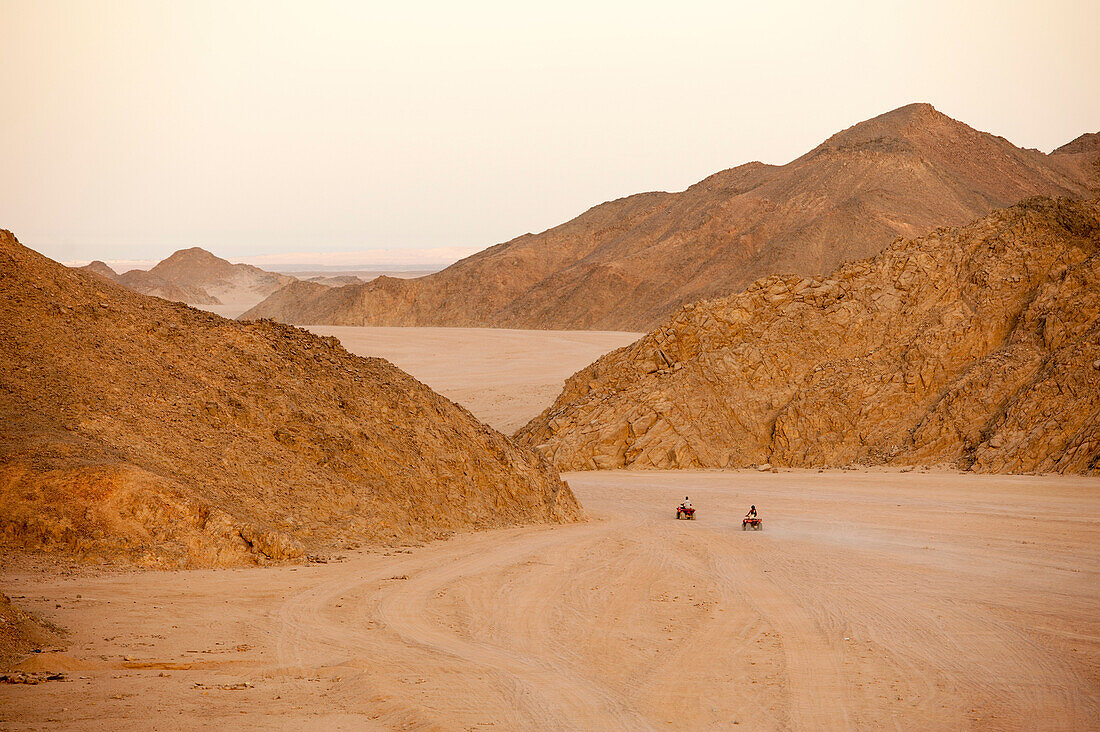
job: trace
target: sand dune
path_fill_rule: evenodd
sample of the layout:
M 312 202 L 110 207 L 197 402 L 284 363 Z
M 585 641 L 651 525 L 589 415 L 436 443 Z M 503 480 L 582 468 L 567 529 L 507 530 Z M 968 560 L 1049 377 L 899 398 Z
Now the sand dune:
M 16 729 L 59 725 L 70 729 L 203 727 L 323 729 L 728 729 L 736 721 L 745 729 L 951 729 L 1088 728 L 1100 715 L 1097 681 L 1100 664 L 1100 502 L 1095 478 L 879 473 L 609 472 L 567 476 L 594 521 L 564 527 L 496 530 L 386 553 L 350 553 L 346 561 L 305 567 L 153 573 L 43 575 L 9 566 L 0 578 L 20 604 L 74 630 L 69 651 L 32 655 L 25 669 L 67 669 L 74 682 L 0 687 L 0 726 Z M 767 527 L 762 533 L 739 532 L 739 518 L 751 501 L 761 508 Z M 700 509 L 699 521 L 676 522 L 671 509 L 686 492 Z

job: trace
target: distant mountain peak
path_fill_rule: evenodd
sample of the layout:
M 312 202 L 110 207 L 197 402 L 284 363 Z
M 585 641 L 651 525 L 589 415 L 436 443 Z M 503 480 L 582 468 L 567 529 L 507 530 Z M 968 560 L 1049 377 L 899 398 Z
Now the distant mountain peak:
M 161 262 L 161 264 L 171 262 L 222 263 L 229 264 L 228 260 L 223 259 L 200 247 L 197 246 L 178 250 Z
M 118 277 L 118 273 L 101 260 L 95 260 L 80 268 L 82 269 L 113 280 Z
M 961 137 L 978 133 L 967 125 L 940 112 L 931 104 L 922 102 L 905 105 L 854 125 L 831 136 L 818 149 L 857 147 L 863 145 L 880 144 L 884 141 L 895 141 L 910 142 L 931 132 L 952 131 Z
M 931 103 L 925 102 L 914 102 L 902 106 L 884 113 L 879 117 L 886 117 L 895 115 L 904 116 L 920 116 L 937 115 L 943 117 L 947 117 L 934 108 Z
M 439 272 L 416 280 L 381 280 L 353 287 L 276 297 L 249 310 L 245 317 L 272 317 L 286 322 L 337 325 L 491 326 L 517 328 L 647 330 L 682 304 L 730 294 L 761 276 L 780 272 L 806 275 L 827 274 L 843 262 L 876 254 L 898 237 L 915 237 L 939 226 L 963 224 L 1033 195 L 1090 197 L 1094 168 L 1084 155 L 1050 156 L 1017 147 L 1007 140 L 952 119 L 927 103 L 912 103 L 847 128 L 792 162 L 779 166 L 750 163 L 720 171 L 678 193 L 651 192 L 605 202 L 548 231 L 488 248 Z

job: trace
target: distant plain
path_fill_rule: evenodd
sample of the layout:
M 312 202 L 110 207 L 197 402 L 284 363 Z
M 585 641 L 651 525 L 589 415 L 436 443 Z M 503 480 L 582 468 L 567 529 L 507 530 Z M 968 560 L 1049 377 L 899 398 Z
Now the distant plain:
M 307 326 L 313 333 L 336 336 L 348 351 L 358 355 L 385 358 L 441 394 L 470 410 L 476 417 L 506 434 L 511 434 L 550 405 L 561 390 L 566 379 L 609 351 L 629 344 L 641 337 L 640 333 L 592 331 L 513 330 L 485 328 L 415 328 Z

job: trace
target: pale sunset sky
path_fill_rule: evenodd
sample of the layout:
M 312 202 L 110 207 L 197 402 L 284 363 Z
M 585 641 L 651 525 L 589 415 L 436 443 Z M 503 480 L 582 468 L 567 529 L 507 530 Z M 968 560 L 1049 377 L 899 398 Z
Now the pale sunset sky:
M 753 160 L 782 165 L 841 129 L 907 103 L 926 100 L 956 120 L 1045 152 L 1100 127 L 1100 2 L 1080 0 L 1037 2 L 555 2 L 209 2 L 0 0 L 0 227 L 11 229 L 23 243 L 59 261 L 157 260 L 184 246 L 202 246 L 222 256 L 272 266 L 310 254 L 316 262 L 442 264 L 489 245 L 556 225 L 605 200 L 648 190 L 679 190 L 716 171 Z

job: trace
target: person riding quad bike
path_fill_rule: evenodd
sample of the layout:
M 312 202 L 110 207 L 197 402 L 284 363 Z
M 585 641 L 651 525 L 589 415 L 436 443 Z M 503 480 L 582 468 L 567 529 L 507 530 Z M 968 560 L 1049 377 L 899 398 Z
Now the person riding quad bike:
M 694 520 L 694 508 L 686 495 L 684 501 L 677 507 L 677 519 L 685 518 L 690 520 Z
M 758 530 L 762 529 L 762 520 L 758 517 L 755 505 L 752 505 L 742 522 L 742 530 L 747 530 L 751 528 L 753 530 Z

